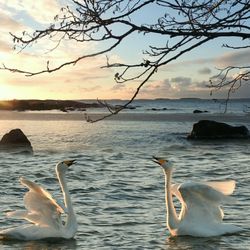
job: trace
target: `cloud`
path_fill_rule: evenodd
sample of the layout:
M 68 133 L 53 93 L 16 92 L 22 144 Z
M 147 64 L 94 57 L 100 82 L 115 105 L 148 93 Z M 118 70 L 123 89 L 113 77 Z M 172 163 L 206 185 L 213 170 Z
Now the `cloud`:
M 163 72 L 167 72 L 171 74 L 172 72 L 176 72 L 176 73 L 180 72 L 187 71 L 187 74 L 195 70 L 197 72 L 201 75 L 208 75 L 212 73 L 212 69 L 220 68 L 224 68 L 228 66 L 242 66 L 249 65 L 250 51 L 250 49 L 244 49 L 240 50 L 234 50 L 229 52 L 223 53 L 213 57 L 202 58 L 189 60 L 185 60 L 178 62 L 170 64 L 161 68 L 160 71 Z
M 50 60 L 50 67 L 56 67 L 63 63 L 77 58 L 87 53 L 91 53 L 101 47 L 95 43 L 86 43 L 88 44 L 77 43 L 71 40 L 63 41 L 56 50 L 50 51 L 57 44 L 48 39 L 42 39 L 32 47 L 28 47 L 17 55 L 16 52 L 10 51 L 12 44 L 12 39 L 8 32 L 10 31 L 16 34 L 24 30 L 33 32 L 34 30 L 43 28 L 53 21 L 54 16 L 59 13 L 61 7 L 63 2 L 68 2 L 65 0 L 55 0 L 57 1 L 45 0 L 40 1 L 32 0 L 0 0 L 0 30 L 1 34 L 0 43 L 0 63 L 4 63 L 11 68 L 21 68 L 25 70 L 35 71 L 45 69 L 47 60 Z M 167 97 L 196 96 L 200 94 L 204 95 L 210 91 L 205 87 L 208 84 L 204 80 L 213 71 L 213 66 L 224 67 L 230 65 L 249 63 L 250 50 L 236 51 L 219 55 L 224 51 L 219 49 L 215 57 L 206 50 L 196 56 L 185 56 L 160 69 L 157 76 L 155 75 L 147 83 L 142 90 L 142 95 L 149 97 Z M 122 84 L 115 84 L 114 79 L 115 69 L 100 69 L 99 67 L 105 65 L 107 59 L 103 56 L 87 59 L 77 63 L 75 66 L 67 66 L 58 72 L 50 74 L 45 74 L 35 77 L 25 77 L 18 74 L 13 74 L 1 71 L 1 82 L 11 85 L 12 88 L 19 86 L 30 88 L 40 85 L 41 89 L 48 90 L 49 86 L 56 91 L 69 91 L 69 89 L 80 92 L 84 92 L 98 95 L 98 90 L 101 96 L 105 95 L 105 90 L 111 96 L 118 95 L 127 97 L 134 93 L 139 82 L 132 83 L 128 85 Z M 120 55 L 109 55 L 111 63 L 118 61 L 122 62 L 128 60 L 131 55 L 125 54 L 126 50 L 119 49 Z M 205 58 L 198 58 L 201 56 Z
M 20 31 L 24 28 L 24 26 L 12 18 L 6 13 L 4 11 L 0 10 L 0 30 L 1 34 L 0 43 L 0 51 L 5 52 L 9 52 L 11 48 L 12 50 L 13 44 L 13 38 L 10 34 L 10 32 L 14 33 Z
M 205 75 L 211 74 L 211 72 L 212 72 L 210 68 L 206 67 L 204 67 L 198 70 L 199 75 L 200 74 Z
M 85 92 L 93 92 L 100 91 L 102 88 L 102 86 L 98 85 L 94 85 L 96 86 L 89 87 L 85 87 L 79 86 L 79 90 Z
M 95 66 L 94 61 L 88 60 L 89 64 L 93 67 L 82 67 L 82 64 L 80 62 L 78 65 L 66 67 L 58 71 L 53 72 L 53 74 L 47 74 L 47 73 L 35 76 L 29 77 L 24 76 L 26 75 L 15 73 L 10 73 L 7 71 L 2 70 L 1 75 L 2 81 L 10 85 L 15 86 L 30 86 L 34 85 L 35 86 L 38 84 L 45 87 L 49 85 L 56 84 L 65 86 L 70 85 L 91 86 L 91 85 L 95 86 L 99 83 L 104 84 L 108 81 L 106 80 L 111 78 L 108 72 L 101 69 Z M 39 66 L 39 60 L 38 62 L 30 57 L 30 61 L 29 59 L 28 62 L 32 61 L 33 67 L 38 68 Z M 24 68 L 29 70 L 33 70 L 35 68 L 29 68 L 28 64 L 24 63 Z M 18 63 L 20 69 L 22 60 L 21 59 Z M 93 86 L 85 89 L 92 89 L 93 91 Z M 26 61 L 29 57 L 25 57 Z M 7 66 L 11 65 L 10 62 Z
M 11 12 L 12 14 L 18 21 L 27 22 L 31 19 L 36 22 L 42 24 L 47 24 L 53 21 L 54 16 L 60 11 L 60 8 L 59 1 L 43 0 L 44 1 L 24 0 L 13 0 L 9 1 L 5 0 L 1 0 L 1 4 L 6 10 L 7 11 Z
M 2 11 L 0 9 L 0 16 L 1 30 L 14 31 L 19 29 L 23 27 L 21 24 Z
M 22 34 L 23 30 L 31 31 L 34 27 L 38 28 L 50 21 L 60 9 L 57 1 L 52 1 L 48 0 L 42 1 L 16 0 L 8 1 L 0 0 L 0 30 L 1 34 L 0 43 L 0 64 L 4 63 L 7 67 L 20 69 L 26 71 L 36 72 L 45 69 L 48 59 L 50 62 L 50 68 L 56 67 L 63 63 L 78 58 L 82 54 L 91 53 L 95 48 L 96 44 L 80 44 L 73 41 L 68 41 L 62 42 L 56 50 L 50 51 L 56 45 L 48 39 L 44 39 L 40 41 L 32 47 L 28 47 L 20 53 L 12 50 L 13 44 L 9 32 Z M 106 64 L 106 56 L 100 56 L 95 58 L 88 58 L 78 62 L 76 65 L 70 65 L 50 74 L 44 74 L 31 77 L 26 77 L 25 75 L 16 73 L 14 74 L 8 71 L 1 70 L 0 86 L 6 86 L 13 91 L 8 92 L 10 97 L 7 97 L 7 91 L 5 91 L 6 98 L 13 98 L 23 96 L 23 98 L 46 98 L 46 94 L 50 98 L 57 95 L 61 98 L 94 98 L 104 95 L 110 87 L 109 83 L 113 81 L 113 77 L 114 73 L 109 69 L 102 69 L 99 67 Z
M 228 66 L 240 66 L 249 65 L 250 51 L 250 49 L 246 49 L 242 50 L 236 51 L 226 53 L 219 57 L 215 59 L 215 63 L 217 67 L 222 68 L 224 68 Z
M 209 98 L 210 91 L 209 90 L 207 86 L 207 81 L 201 81 L 193 80 L 192 78 L 181 76 L 180 76 L 173 78 L 169 79 L 167 78 L 161 81 L 156 81 L 153 83 L 143 86 L 145 87 L 142 89 L 140 94 L 140 98 L 170 98 L 193 97 L 198 97 Z
M 126 89 L 126 85 L 124 84 L 119 83 L 115 83 L 113 87 L 112 86 L 111 90 L 116 92 L 117 91 L 122 91 Z
M 165 79 L 161 82 L 163 83 L 161 84 L 164 89 L 170 89 L 171 87 L 171 85 L 169 79 Z M 159 86 L 158 85 L 158 87 L 159 87 Z
M 187 60 L 176 63 L 173 63 L 164 67 L 163 69 L 166 70 L 166 69 L 171 70 L 175 69 L 176 70 L 180 70 L 184 67 L 195 67 L 204 65 L 205 66 L 197 71 L 201 74 L 211 74 L 211 67 L 213 66 L 219 68 L 223 68 L 228 66 L 245 65 L 249 65 L 250 51 L 250 49 L 244 49 L 240 50 L 236 50 L 224 53 L 220 55 L 214 57 L 210 57 L 191 60 Z
M 223 88 L 218 91 L 213 91 L 212 97 L 210 94 L 211 89 L 207 86 L 209 86 L 209 84 L 207 80 L 199 80 L 191 79 L 191 83 L 187 85 L 183 84 L 184 85 L 180 84 L 177 86 L 172 83 L 171 84 L 171 88 L 166 91 L 166 90 L 163 83 L 154 94 L 157 97 L 179 98 L 183 97 L 187 97 L 210 98 L 227 98 L 227 96 L 228 88 Z M 250 90 L 249 86 L 250 82 L 245 82 L 241 87 L 232 93 L 231 92 L 231 97 L 234 98 L 248 98 L 250 94 Z
M 0 40 L 0 52 L 10 52 L 11 50 L 11 46 L 7 43 L 4 41 Z
M 191 78 L 187 77 L 182 77 L 181 76 L 177 77 L 173 78 L 172 77 L 171 82 L 183 85 L 190 85 L 192 80 Z

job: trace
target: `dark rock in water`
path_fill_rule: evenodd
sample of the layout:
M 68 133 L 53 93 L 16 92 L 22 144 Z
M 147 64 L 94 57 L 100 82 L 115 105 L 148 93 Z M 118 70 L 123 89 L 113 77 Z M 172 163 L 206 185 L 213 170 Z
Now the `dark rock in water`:
M 31 146 L 31 144 L 27 137 L 25 135 L 22 131 L 21 129 L 13 129 L 8 133 L 3 136 L 0 142 L 0 144 L 23 144 Z
M 129 105 L 125 107 L 122 105 L 117 105 L 113 106 L 114 107 L 110 106 L 111 108 L 111 109 L 115 110 L 123 108 L 126 109 L 130 109 L 131 110 L 136 109 L 136 107 L 131 105 Z
M 155 111 L 167 111 L 167 108 L 153 108 L 150 110 Z
M 207 110 L 201 111 L 203 110 L 194 110 L 193 113 L 208 113 L 208 111 Z
M 32 145 L 21 129 L 13 129 L 8 133 L 3 136 L 0 142 L 0 149 L 5 151 L 7 150 L 12 152 L 23 153 L 33 153 Z
M 187 139 L 201 140 L 204 139 L 248 139 L 250 138 L 249 131 L 246 126 L 232 126 L 225 123 L 218 122 L 209 120 L 202 120 L 193 125 L 193 129 L 191 133 L 188 135 Z

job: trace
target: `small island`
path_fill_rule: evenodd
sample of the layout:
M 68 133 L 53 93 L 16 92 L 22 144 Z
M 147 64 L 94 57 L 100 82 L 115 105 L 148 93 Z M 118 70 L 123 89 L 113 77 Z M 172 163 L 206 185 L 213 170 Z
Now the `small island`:
M 84 111 L 88 108 L 98 108 L 102 106 L 98 103 L 85 103 L 80 101 L 66 100 L 41 100 L 33 99 L 31 100 L 6 100 L 0 101 L 0 110 L 13 111 L 36 111 L 55 110 L 59 110 L 64 112 L 73 111 Z

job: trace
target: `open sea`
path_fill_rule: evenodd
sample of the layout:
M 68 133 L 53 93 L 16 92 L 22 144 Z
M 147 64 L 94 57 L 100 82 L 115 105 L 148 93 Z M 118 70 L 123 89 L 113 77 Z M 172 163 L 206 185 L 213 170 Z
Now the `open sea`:
M 75 159 L 76 163 L 66 176 L 79 226 L 74 240 L 53 241 L 31 241 L 27 242 L 11 241 L 0 241 L 0 249 L 46 250 L 91 249 L 105 250 L 128 249 L 138 250 L 149 249 L 167 249 L 176 250 L 188 249 L 207 250 L 235 249 L 240 250 L 250 249 L 250 140 L 200 141 L 190 141 L 186 139 L 194 123 L 202 119 L 209 119 L 226 122 L 232 125 L 245 125 L 250 131 L 250 114 L 245 112 L 250 105 L 249 99 L 231 101 L 228 105 L 228 112 L 223 114 L 225 107 L 220 101 L 192 99 L 139 101 L 132 104 L 136 108 L 127 110 L 109 120 L 91 124 L 84 121 L 84 113 L 77 112 L 67 113 L 54 111 L 46 112 L 14 112 L 0 111 L 0 137 L 14 128 L 21 128 L 31 142 L 34 150 L 34 155 L 13 154 L 8 152 L 0 152 L 0 229 L 22 224 L 22 221 L 6 218 L 5 213 L 12 210 L 23 209 L 23 196 L 26 190 L 19 182 L 19 177 L 23 176 L 42 185 L 58 199 L 62 199 L 60 188 L 53 169 L 57 162 L 66 159 Z M 234 179 L 237 183 L 234 195 L 236 203 L 224 205 L 225 221 L 244 228 L 244 232 L 235 235 L 205 238 L 187 237 L 171 237 L 166 227 L 166 215 L 164 189 L 164 176 L 159 166 L 152 162 L 153 155 L 171 159 L 174 163 L 173 182 L 180 183 L 191 180 L 201 181 Z M 99 109 L 89 110 L 88 114 L 94 116 L 105 111 Z M 192 113 L 194 109 L 207 110 L 207 113 L 197 114 Z

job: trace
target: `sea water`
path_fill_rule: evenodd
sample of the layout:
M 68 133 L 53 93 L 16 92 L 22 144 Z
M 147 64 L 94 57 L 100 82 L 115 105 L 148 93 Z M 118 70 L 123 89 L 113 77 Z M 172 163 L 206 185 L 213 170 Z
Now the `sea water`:
M 34 155 L 13 154 L 1 152 L 0 181 L 1 198 L 0 205 L 0 229 L 22 224 L 24 222 L 4 217 L 6 212 L 18 209 L 24 209 L 23 196 L 27 190 L 19 182 L 19 178 L 23 176 L 42 185 L 58 199 L 63 199 L 54 170 L 55 164 L 59 161 L 66 159 L 75 159 L 76 163 L 67 174 L 67 180 L 79 226 L 74 240 L 52 241 L 32 241 L 28 242 L 8 241 L 0 241 L 0 249 L 144 249 L 250 249 L 250 193 L 249 188 L 250 180 L 250 142 L 246 140 L 220 141 L 190 141 L 185 138 L 192 129 L 193 123 L 201 119 L 216 119 L 220 121 L 226 121 L 233 125 L 244 125 L 250 129 L 250 116 L 241 111 L 248 103 L 238 102 L 229 109 L 230 115 L 223 115 L 221 107 L 196 101 L 192 103 L 188 99 L 182 107 L 183 100 L 170 104 L 177 109 L 175 113 L 168 103 L 161 100 L 138 105 L 135 110 L 125 110 L 127 116 L 122 114 L 113 119 L 91 124 L 86 122 L 83 115 L 73 116 L 69 114 L 53 114 L 40 116 L 36 113 L 0 112 L 0 137 L 14 127 L 22 129 L 31 142 L 34 150 Z M 191 180 L 197 181 L 226 180 L 232 179 L 236 181 L 236 189 L 233 195 L 236 201 L 232 204 L 223 205 L 225 215 L 224 219 L 226 223 L 232 223 L 247 230 L 235 235 L 205 238 L 187 237 L 171 237 L 166 227 L 166 215 L 164 189 L 164 176 L 159 166 L 152 162 L 153 155 L 171 159 L 175 166 L 173 177 L 173 182 L 180 183 Z M 203 110 L 208 109 L 209 113 L 199 114 L 192 114 L 192 110 L 199 108 Z M 149 111 L 153 107 L 170 109 L 163 111 Z M 177 211 L 181 206 L 176 203 Z

